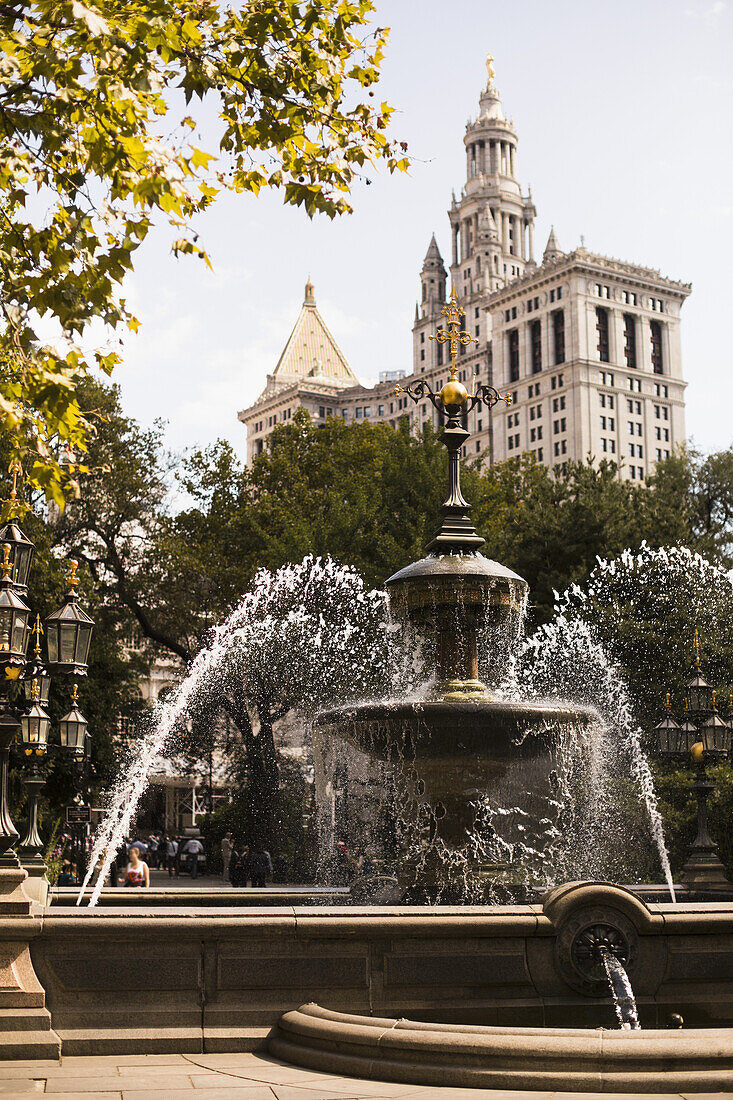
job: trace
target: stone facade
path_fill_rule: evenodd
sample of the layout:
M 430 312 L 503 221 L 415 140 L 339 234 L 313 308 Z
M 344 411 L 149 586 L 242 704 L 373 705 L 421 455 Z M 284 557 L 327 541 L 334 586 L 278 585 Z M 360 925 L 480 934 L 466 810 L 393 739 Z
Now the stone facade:
M 413 370 L 385 372 L 376 387 L 361 386 L 316 310 L 312 284 L 308 283 L 303 309 L 277 367 L 255 404 L 238 415 L 247 428 L 247 461 L 262 450 L 273 428 L 291 417 L 297 407 L 305 407 L 318 424 L 331 415 L 350 420 L 387 421 L 393 428 L 404 415 L 416 432 L 428 421 L 438 427 L 438 415 L 426 400 L 416 407 L 407 396 L 394 396 L 395 381 L 426 379 L 437 392 L 448 376 L 448 349 L 431 338 L 441 326 L 450 276 L 465 314 L 465 327 L 478 342 L 460 349 L 459 376 L 470 390 L 475 381 L 513 392 L 513 406 L 498 405 L 491 413 L 479 405 L 467 419 L 472 436 L 463 454 L 492 463 L 529 451 L 550 468 L 591 455 L 622 463 L 622 477 L 645 481 L 656 462 L 685 440 L 684 393 L 680 346 L 680 310 L 692 287 L 662 276 L 658 271 L 594 254 L 582 246 L 567 254 L 561 251 L 553 228 L 539 264 L 534 257 L 534 206 L 531 194 L 523 195 L 516 173 L 517 134 L 505 116 L 491 75 L 480 97 L 478 116 L 465 128 L 466 181 L 458 200 L 454 194 L 448 214 L 451 228 L 451 264 L 448 272 L 433 234 L 421 271 L 421 295 L 413 322 Z

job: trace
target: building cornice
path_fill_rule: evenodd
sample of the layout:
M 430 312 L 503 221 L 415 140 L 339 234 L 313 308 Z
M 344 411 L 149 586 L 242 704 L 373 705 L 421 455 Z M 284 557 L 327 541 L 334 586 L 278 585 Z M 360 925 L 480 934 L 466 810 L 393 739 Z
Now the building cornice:
M 491 293 L 487 306 L 488 310 L 508 298 L 513 298 L 518 291 L 531 285 L 536 286 L 556 280 L 560 276 L 576 271 L 592 275 L 618 276 L 653 290 L 662 288 L 666 293 L 684 300 L 691 292 L 692 284 L 674 280 L 662 275 L 658 269 L 647 268 L 614 258 L 591 253 L 582 247 L 561 257 L 546 261 L 538 267 L 534 267 L 502 288 Z

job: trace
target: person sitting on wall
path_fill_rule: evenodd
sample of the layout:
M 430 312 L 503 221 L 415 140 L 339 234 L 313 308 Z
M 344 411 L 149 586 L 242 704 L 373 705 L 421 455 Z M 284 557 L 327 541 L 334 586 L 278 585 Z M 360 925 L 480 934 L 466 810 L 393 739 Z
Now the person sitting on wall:
M 130 849 L 130 858 L 125 875 L 125 885 L 129 887 L 149 887 L 150 883 L 148 864 L 140 859 L 140 849 L 134 844 Z

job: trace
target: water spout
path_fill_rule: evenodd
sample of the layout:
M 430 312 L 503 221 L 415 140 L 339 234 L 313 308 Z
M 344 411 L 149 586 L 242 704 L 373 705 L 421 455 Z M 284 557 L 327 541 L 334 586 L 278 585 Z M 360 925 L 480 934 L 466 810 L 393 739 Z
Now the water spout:
M 627 1030 L 640 1030 L 636 1002 L 628 975 L 621 961 L 604 945 L 599 945 L 596 949 L 602 963 L 610 990 L 620 1028 Z

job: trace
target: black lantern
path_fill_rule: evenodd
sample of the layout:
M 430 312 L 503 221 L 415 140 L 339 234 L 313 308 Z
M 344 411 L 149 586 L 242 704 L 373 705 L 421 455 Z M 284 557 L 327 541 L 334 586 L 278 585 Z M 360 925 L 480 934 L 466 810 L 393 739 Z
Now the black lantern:
M 714 704 L 713 699 L 713 689 L 702 676 L 700 669 L 700 638 L 699 631 L 696 627 L 694 639 L 695 661 L 695 674 L 687 686 L 687 698 L 686 705 L 693 716 L 707 715 L 711 713 Z
M 702 725 L 699 730 L 699 738 L 706 752 L 724 756 L 730 752 L 733 736 L 733 732 L 727 722 L 720 718 L 715 705 L 715 695 L 713 692 L 713 712 Z
M 69 580 L 70 588 L 64 604 L 55 612 L 48 616 L 46 623 L 47 644 L 49 664 L 52 674 L 87 675 L 87 661 L 94 622 L 76 602 L 77 562 L 70 560 L 71 572 Z
M 696 715 L 704 715 L 709 714 L 712 710 L 713 689 L 702 676 L 698 669 L 695 675 L 687 686 L 687 696 L 690 713 Z
M 680 753 L 689 754 L 692 749 L 693 745 L 700 741 L 700 733 L 697 726 L 687 717 L 680 727 Z
M 74 684 L 72 695 L 72 706 L 69 712 L 62 717 L 59 721 L 60 742 L 62 747 L 67 749 L 80 759 L 85 755 L 87 730 L 88 723 L 76 705 L 77 701 L 77 688 Z
M 16 520 L 11 520 L 0 528 L 0 542 L 9 546 L 9 560 L 12 567 L 11 578 L 15 591 L 21 595 L 26 595 L 28 591 L 28 579 L 35 546 L 25 535 Z
M 25 698 L 30 702 L 37 700 L 44 705 L 48 703 L 50 690 L 51 678 L 41 672 L 32 679 L 23 681 L 23 687 Z
M 682 731 L 680 726 L 671 715 L 669 707 L 669 696 L 667 696 L 667 707 L 665 716 L 654 729 L 657 740 L 657 750 L 661 755 L 670 756 L 678 754 L 681 750 Z
M 30 614 L 30 610 L 22 599 L 14 590 L 11 578 L 12 566 L 10 562 L 10 548 L 6 543 L 3 549 L 2 578 L 0 578 L 0 667 L 22 667 L 25 663 Z
M 36 697 L 27 713 L 20 717 L 22 743 L 29 754 L 33 751 L 40 755 L 45 752 L 51 723 L 51 718 Z

